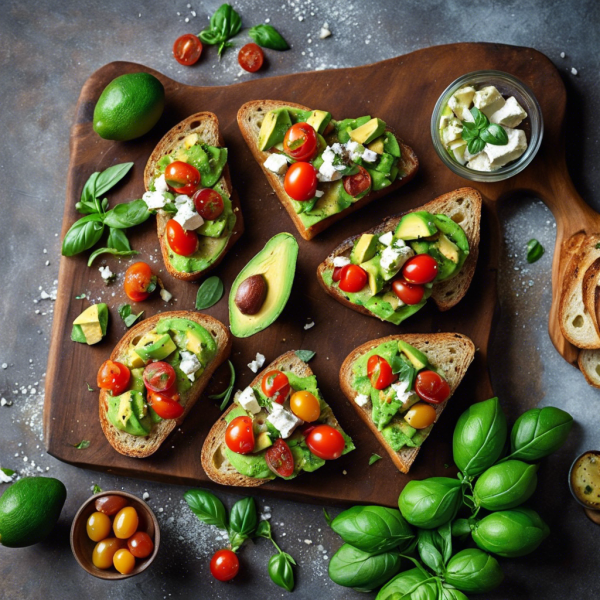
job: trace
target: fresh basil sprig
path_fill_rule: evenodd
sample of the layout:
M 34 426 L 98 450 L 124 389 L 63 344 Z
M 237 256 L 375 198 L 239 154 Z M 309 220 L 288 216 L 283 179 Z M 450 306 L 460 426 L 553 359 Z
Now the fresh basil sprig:
M 211 307 L 219 301 L 223 295 L 224 291 L 224 287 L 222 282 L 219 277 L 213 276 L 206 279 L 201 285 L 198 290 L 196 299 L 195 308 L 198 310 L 206 309 Z
M 290 46 L 279 32 L 272 26 L 268 24 L 262 24 L 252 27 L 248 32 L 249 36 L 260 46 L 270 49 L 281 51 L 288 50 Z
M 229 40 L 237 35 L 241 29 L 242 21 L 240 15 L 228 4 L 222 4 L 211 17 L 209 26 L 201 31 L 198 36 L 202 42 L 208 45 L 218 45 L 218 55 L 220 56 L 226 48 L 234 46 Z
M 222 392 L 218 394 L 209 395 L 209 399 L 219 400 L 222 399 L 222 402 L 220 406 L 220 410 L 223 411 L 229 402 L 234 388 L 235 380 L 236 376 L 234 367 L 231 361 L 227 361 L 229 366 L 231 375 L 229 384 L 227 388 Z
M 88 448 L 90 445 L 90 441 L 86 440 L 83 440 L 77 444 L 73 444 L 72 446 L 77 449 L 79 450 Z
M 132 326 L 137 320 L 141 318 L 145 311 L 142 311 L 136 315 L 132 313 L 132 307 L 128 304 L 124 304 L 118 307 L 118 312 L 119 314 L 128 328 Z
M 469 143 L 467 146 L 469 153 L 476 154 L 482 151 L 487 143 L 495 145 L 506 145 L 509 141 L 505 130 L 497 124 L 491 124 L 485 114 L 480 111 L 476 106 L 469 110 L 474 118 L 474 122 L 463 121 L 462 138 Z
M 265 538 L 270 540 L 278 551 L 278 553 L 272 556 L 269 561 L 268 570 L 271 580 L 277 585 L 292 593 L 295 583 L 292 566 L 297 564 L 293 557 L 282 550 L 274 540 L 272 536 L 271 527 L 269 521 L 261 521 L 256 531 L 256 536 Z
M 307 363 L 317 354 L 313 351 L 309 350 L 298 350 L 296 351 L 295 352 L 296 356 L 301 360 L 306 363 Z
M 92 492 L 94 495 L 102 492 L 102 489 L 96 484 L 94 484 L 92 491 Z
M 531 239 L 527 244 L 527 262 L 531 264 L 538 261 L 544 254 L 545 250 L 539 241 L 535 239 Z
M 193 513 L 202 521 L 210 525 L 214 525 L 221 529 L 227 530 L 227 515 L 225 507 L 221 501 L 213 494 L 204 490 L 198 489 L 195 489 L 185 492 L 184 498 Z

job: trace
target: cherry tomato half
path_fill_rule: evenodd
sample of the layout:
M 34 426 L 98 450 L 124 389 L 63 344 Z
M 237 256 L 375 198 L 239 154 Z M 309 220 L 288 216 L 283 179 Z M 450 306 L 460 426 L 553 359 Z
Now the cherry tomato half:
M 284 181 L 284 188 L 287 194 L 296 201 L 307 201 L 311 199 L 315 196 L 318 181 L 317 178 L 317 172 L 311 163 L 307 162 L 296 162 L 289 167 L 286 173 Z
M 311 125 L 303 122 L 293 124 L 286 133 L 284 137 L 283 144 L 284 152 L 297 161 L 310 161 L 316 154 L 318 145 L 316 131 Z
M 438 271 L 438 263 L 433 257 L 427 254 L 420 254 L 408 260 L 403 267 L 402 274 L 404 278 L 408 283 L 417 284 L 424 284 L 432 282 L 436 278 Z
M 165 181 L 173 190 L 179 194 L 191 195 L 197 190 L 201 182 L 201 174 L 193 165 L 180 161 L 175 161 L 167 166 L 165 170 Z
M 422 301 L 425 290 L 423 286 L 421 285 L 409 283 L 401 279 L 397 279 L 392 282 L 392 288 L 397 297 L 403 302 L 408 305 L 415 305 Z
M 125 273 L 124 284 L 124 291 L 131 300 L 138 302 L 145 300 L 156 287 L 156 279 L 153 275 L 150 266 L 143 262 L 137 262 L 130 266 Z
M 415 383 L 415 390 L 418 396 L 423 400 L 432 404 L 440 404 L 449 398 L 451 391 L 448 382 L 437 373 L 429 370 L 425 370 L 418 373 Z
M 334 282 L 338 282 L 342 279 L 341 278 L 342 271 L 344 267 L 334 267 L 333 273 L 332 275 L 332 279 Z
M 180 404 L 176 400 L 165 393 L 156 392 L 152 391 L 148 391 L 148 403 L 159 416 L 164 419 L 178 419 L 184 412 L 184 407 Z
M 223 200 L 220 194 L 211 188 L 205 188 L 195 192 L 192 199 L 193 199 L 198 214 L 205 220 L 215 220 L 224 212 L 224 205 Z
M 176 381 L 176 374 L 174 369 L 169 363 L 162 361 L 157 361 L 146 366 L 143 373 L 143 380 L 146 388 L 154 392 L 164 392 L 170 389 Z
M 292 394 L 290 401 L 290 409 L 297 417 L 308 423 L 316 421 L 319 417 L 321 412 L 319 400 L 311 393 L 307 391 L 299 391 Z
M 216 552 L 211 559 L 210 566 L 211 573 L 215 579 L 224 582 L 233 579 L 237 574 L 239 570 L 239 560 L 236 554 L 231 550 L 227 549 L 223 549 Z
M 366 271 L 358 265 L 351 264 L 343 267 L 341 273 L 340 273 L 339 288 L 343 291 L 351 293 L 356 293 L 363 289 L 367 283 L 368 279 Z
M 266 373 L 263 378 L 261 384 L 262 391 L 267 397 L 271 398 L 276 402 L 280 404 L 284 403 L 291 389 L 288 378 L 282 371 L 274 370 Z
M 371 177 L 367 170 L 360 166 L 359 167 L 359 172 L 355 174 L 344 177 L 343 181 L 344 189 L 350 196 L 355 197 L 362 193 L 367 191 L 371 186 Z
M 152 539 L 146 532 L 138 531 L 127 541 L 127 545 L 132 555 L 137 558 L 146 558 L 151 554 L 154 548 L 154 544 Z
M 126 366 L 119 362 L 110 360 L 106 360 L 101 366 L 98 372 L 97 379 L 97 384 L 99 388 L 111 391 L 113 396 L 117 396 L 126 391 L 130 380 L 130 370 Z
M 226 444 L 231 451 L 240 454 L 247 454 L 253 451 L 255 443 L 252 418 L 245 416 L 241 416 L 233 419 L 229 424 L 226 430 L 225 437 Z
M 270 470 L 281 477 L 288 477 L 292 475 L 294 470 L 294 461 L 292 453 L 286 442 L 282 439 L 278 438 L 271 447 L 269 447 L 265 453 L 265 459 Z
M 306 438 L 307 445 L 310 451 L 317 456 L 325 460 L 333 460 L 340 457 L 345 447 L 345 441 L 341 433 L 336 429 L 328 425 L 319 425 L 310 432 Z
M 243 46 L 240 50 L 238 56 L 238 62 L 243 69 L 249 72 L 257 72 L 261 67 L 264 60 L 264 54 L 260 46 L 254 43 L 250 43 Z
M 177 38 L 173 46 L 173 53 L 174 57 L 179 64 L 186 66 L 190 66 L 196 63 L 199 59 L 201 55 L 203 47 L 201 42 L 197 35 L 190 34 L 185 34 Z
M 393 383 L 398 378 L 392 373 L 392 369 L 387 360 L 377 355 L 374 355 L 369 358 L 367 365 L 367 373 L 373 387 L 378 390 L 383 390 Z
M 180 223 L 174 219 L 170 219 L 167 223 L 166 228 L 166 233 L 169 246 L 176 254 L 183 256 L 189 256 L 196 251 L 198 244 L 198 237 L 194 230 L 189 230 L 191 231 L 184 230 Z
M 436 416 L 436 412 L 433 406 L 421 402 L 412 406 L 405 415 L 405 419 L 410 426 L 416 429 L 423 429 L 430 426 L 435 420 Z

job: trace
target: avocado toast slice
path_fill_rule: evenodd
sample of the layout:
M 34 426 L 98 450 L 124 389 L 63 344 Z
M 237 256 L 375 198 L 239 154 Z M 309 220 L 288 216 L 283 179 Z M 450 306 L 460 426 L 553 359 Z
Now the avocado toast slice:
M 101 389 L 99 399 L 99 415 L 102 429 L 109 443 L 121 454 L 142 459 L 154 453 L 173 430 L 182 423 L 189 412 L 201 396 L 213 373 L 230 356 L 232 339 L 227 327 L 211 316 L 189 311 L 173 311 L 158 314 L 143 321 L 131 328 L 113 349 L 109 359 L 127 365 L 132 374 L 129 385 L 129 391 L 119 396 L 113 397 L 109 391 Z M 163 353 L 170 352 L 165 356 L 157 354 L 153 357 L 148 356 L 147 363 L 153 360 L 164 360 L 173 365 L 177 376 L 177 389 L 179 393 L 179 402 L 184 408 L 183 414 L 177 419 L 164 419 L 152 418 L 148 435 L 141 435 L 145 431 L 137 431 L 135 435 L 116 427 L 110 416 L 114 420 L 115 411 L 121 417 L 131 413 L 131 408 L 126 413 L 121 408 L 121 403 L 115 400 L 125 395 L 136 389 L 145 406 L 138 408 L 150 412 L 146 400 L 143 380 L 141 380 L 144 362 L 134 349 L 148 348 L 145 338 L 150 342 L 155 341 L 167 349 Z M 193 346 L 187 345 L 186 348 L 203 359 L 203 352 L 209 349 L 206 353 L 202 371 L 191 382 L 181 370 L 180 339 L 184 334 L 176 329 L 171 331 L 169 326 L 186 329 L 201 333 L 200 339 L 192 337 Z M 150 335 L 159 329 L 167 329 L 169 337 L 177 340 L 177 347 L 173 340 L 166 340 L 164 333 L 157 336 Z M 118 405 L 111 409 L 111 401 Z M 169 343 L 169 348 L 164 344 L 165 340 Z
M 335 194 L 341 186 L 341 179 L 336 182 L 319 184 L 320 191 L 324 191 L 325 195 L 317 199 L 310 211 L 306 211 L 306 205 L 310 203 L 301 203 L 294 200 L 286 193 L 283 183 L 283 176 L 272 171 L 265 167 L 265 161 L 273 154 L 259 148 L 259 136 L 264 119 L 269 112 L 288 108 L 296 121 L 306 119 L 310 121 L 311 108 L 295 103 L 271 100 L 255 100 L 245 104 L 239 109 L 237 119 L 242 134 L 255 159 L 261 166 L 269 182 L 303 238 L 309 240 L 346 215 L 401 187 L 415 176 L 419 165 L 417 157 L 412 148 L 393 136 L 393 132 L 387 128 L 381 132 L 381 137 L 388 132 L 396 139 L 399 157 L 395 159 L 397 172 L 390 182 L 389 178 L 386 186 L 376 191 L 370 191 L 363 196 L 359 196 L 353 202 L 349 195 L 342 204 Z M 332 125 L 335 121 L 327 119 L 328 125 L 323 129 L 324 120 L 320 125 L 314 122 L 319 134 L 323 133 L 326 139 L 321 140 L 326 144 L 337 141 L 336 133 L 332 129 Z M 330 115 L 324 111 L 315 110 L 311 113 L 318 113 Z M 383 171 L 376 173 L 372 170 L 373 177 L 382 175 Z M 378 118 L 372 120 L 384 125 Z
M 148 160 L 144 173 L 144 182 L 147 192 L 154 192 L 154 181 L 164 171 L 166 164 L 176 159 L 196 165 L 202 176 L 202 180 L 210 182 L 208 186 L 201 183 L 201 187 L 210 187 L 220 194 L 224 203 L 224 213 L 215 221 L 205 221 L 197 231 L 199 238 L 198 249 L 190 256 L 179 256 L 170 247 L 166 237 L 166 225 L 174 215 L 173 203 L 157 210 L 157 230 L 164 262 L 168 271 L 172 276 L 187 281 L 195 281 L 203 276 L 220 263 L 229 250 L 242 234 L 244 227 L 239 198 L 232 185 L 228 163 L 222 160 L 228 156 L 215 114 L 208 112 L 200 112 L 190 116 L 171 129 L 159 142 Z M 170 206 L 171 211 L 165 210 Z
M 225 442 L 225 433 L 229 423 L 233 418 L 247 414 L 236 401 L 240 395 L 236 394 L 235 402 L 226 410 L 209 431 L 202 448 L 201 463 L 210 480 L 223 485 L 245 487 L 256 487 L 275 479 L 275 474 L 270 471 L 264 459 L 264 452 L 250 455 L 256 464 L 248 466 L 260 477 L 253 477 L 245 475 L 235 468 L 230 459 L 234 457 Z M 301 380 L 308 381 L 313 392 L 319 393 L 316 387 L 316 379 L 310 367 L 297 356 L 294 351 L 289 351 L 276 359 L 254 378 L 249 387 L 259 389 L 263 376 L 270 371 L 279 370 Z M 353 442 L 342 430 L 330 407 L 320 397 L 321 414 L 315 424 L 326 424 L 338 430 L 344 436 L 345 444 L 344 454 L 355 448 Z M 287 440 L 300 455 L 309 453 L 301 432 L 297 429 Z M 295 462 L 294 477 L 301 470 L 313 471 L 325 462 L 312 455 L 313 462 L 308 464 L 304 470 L 298 461 L 298 455 L 294 455 Z M 258 415 L 262 418 L 264 410 Z
M 436 414 L 434 424 L 438 420 L 448 401 L 460 383 L 474 357 L 475 349 L 473 342 L 466 336 L 455 333 L 439 333 L 437 334 L 412 334 L 388 336 L 365 343 L 354 350 L 344 361 L 340 370 L 340 385 L 343 392 L 361 417 L 384 447 L 399 470 L 404 473 L 408 472 L 415 459 L 420 447 L 431 431 L 433 424 L 423 429 L 412 429 L 402 417 L 402 408 L 397 415 L 390 417 L 385 427 L 380 428 L 373 420 L 373 394 L 366 394 L 371 385 L 367 376 L 367 360 L 372 354 L 382 355 L 391 363 L 393 358 L 403 354 L 408 358 L 407 364 L 436 371 L 445 379 L 450 388 L 450 396 L 442 403 L 433 405 Z M 372 389 L 383 406 L 392 406 L 394 394 L 388 389 L 378 392 Z M 411 408 L 418 399 L 414 393 L 407 398 L 406 407 Z M 397 444 L 398 451 L 391 447 L 392 442 Z M 402 347 L 409 349 L 407 354 L 403 352 Z

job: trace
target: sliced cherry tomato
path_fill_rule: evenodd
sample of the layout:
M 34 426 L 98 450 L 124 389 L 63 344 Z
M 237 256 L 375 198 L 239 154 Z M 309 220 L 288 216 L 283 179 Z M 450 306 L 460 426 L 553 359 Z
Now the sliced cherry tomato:
M 423 370 L 417 375 L 415 383 L 415 390 L 418 396 L 423 400 L 432 404 L 440 404 L 449 398 L 451 391 L 448 382 L 437 373 L 430 370 Z
M 143 380 L 146 388 L 154 392 L 165 392 L 173 386 L 176 380 L 176 374 L 174 369 L 169 363 L 162 361 L 157 361 L 146 366 L 143 373 Z
M 238 56 L 238 62 L 243 69 L 249 72 L 257 72 L 261 67 L 264 60 L 264 54 L 260 46 L 254 43 L 250 43 L 243 46 L 240 50 Z
M 404 418 L 410 426 L 416 429 L 423 429 L 430 426 L 436 420 L 436 412 L 433 406 L 421 402 L 414 405 L 409 409 Z
M 159 416 L 164 419 L 176 419 L 183 415 L 184 411 L 184 407 L 180 404 L 176 400 L 165 393 L 156 392 L 152 391 L 148 391 L 148 403 Z
M 344 177 L 343 181 L 344 189 L 350 196 L 355 197 L 368 190 L 371 186 L 371 177 L 367 170 L 360 166 L 358 166 L 359 172 L 355 174 Z
M 396 279 L 392 284 L 392 288 L 397 297 L 403 302 L 408 305 L 414 305 L 420 303 L 423 298 L 425 290 L 423 286 L 421 285 L 409 283 L 401 279 Z
M 237 574 L 239 570 L 239 560 L 236 554 L 231 550 L 227 549 L 223 549 L 216 552 L 213 556 L 210 563 L 210 571 L 214 578 L 223 582 L 233 579 Z
M 290 386 L 288 378 L 282 371 L 274 370 L 266 373 L 262 380 L 261 385 L 263 393 L 274 401 L 280 404 L 283 404 L 290 392 Z
M 309 424 L 305 424 L 307 425 L 302 426 L 300 430 L 302 434 L 305 438 L 316 428 L 316 425 Z
M 224 212 L 224 203 L 220 194 L 211 188 L 205 188 L 195 192 L 192 199 L 193 199 L 198 214 L 205 220 L 215 220 Z
M 314 197 L 317 189 L 317 172 L 311 163 L 307 162 L 297 162 L 290 165 L 286 173 L 284 181 L 284 188 L 287 194 L 296 201 L 308 201 Z
M 328 425 L 317 425 L 309 434 L 306 438 L 307 445 L 310 451 L 317 456 L 325 460 L 334 460 L 341 456 L 345 446 L 345 441 L 341 433 L 336 429 Z
M 438 263 L 433 257 L 428 254 L 420 254 L 408 260 L 403 267 L 402 274 L 404 278 L 408 283 L 417 284 L 424 284 L 432 282 L 436 278 L 438 271 Z
M 111 391 L 113 396 L 117 396 L 126 391 L 130 380 L 130 371 L 128 367 L 118 361 L 106 360 L 101 366 L 98 372 L 97 379 L 97 384 L 99 388 Z
M 183 256 L 189 256 L 196 251 L 198 244 L 198 236 L 193 230 L 189 231 L 184 230 L 180 223 L 174 219 L 170 219 L 167 223 L 166 228 L 166 233 L 169 246 L 176 254 Z
M 226 430 L 225 437 L 226 444 L 231 451 L 240 454 L 247 454 L 253 451 L 255 443 L 255 438 L 253 428 L 253 423 L 251 418 L 247 416 L 241 416 L 233 419 L 229 424 Z
M 290 400 L 290 409 L 300 419 L 308 423 L 316 421 L 319 417 L 321 412 L 319 400 L 311 393 L 303 390 L 293 393 Z
M 124 284 L 124 291 L 131 300 L 138 302 L 145 300 L 156 287 L 156 278 L 152 273 L 150 266 L 143 262 L 137 262 L 130 266 L 125 273 Z
M 333 273 L 332 276 L 332 280 L 335 282 L 339 282 L 341 279 L 342 271 L 344 267 L 334 267 Z
M 340 274 L 339 287 L 342 291 L 353 293 L 359 292 L 361 290 L 366 286 L 368 279 L 366 271 L 358 265 L 351 264 L 343 267 Z
M 165 170 L 165 181 L 173 190 L 179 194 L 191 195 L 199 188 L 201 181 L 201 173 L 192 165 L 182 161 L 175 161 L 167 166 Z
M 287 443 L 283 439 L 278 438 L 271 447 L 269 447 L 265 453 L 265 459 L 270 470 L 281 477 L 288 477 L 292 475 L 294 470 L 294 461 L 292 453 Z
M 203 47 L 201 42 L 197 36 L 192 34 L 185 34 L 177 38 L 173 46 L 173 54 L 178 63 L 185 66 L 190 66 L 196 63 L 199 59 L 201 55 Z
M 316 155 L 318 143 L 315 129 L 307 123 L 300 122 L 294 124 L 286 133 L 284 137 L 283 144 L 284 152 L 297 161 L 310 161 Z
M 369 358 L 367 365 L 367 373 L 373 387 L 378 390 L 383 390 L 393 383 L 398 377 L 392 373 L 392 369 L 387 360 L 378 355 L 374 355 Z

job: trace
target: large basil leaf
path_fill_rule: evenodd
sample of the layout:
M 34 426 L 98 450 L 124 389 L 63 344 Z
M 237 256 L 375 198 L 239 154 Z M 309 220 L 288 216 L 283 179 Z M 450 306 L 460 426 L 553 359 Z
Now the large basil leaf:
M 453 440 L 453 455 L 455 463 L 463 474 L 467 477 L 475 477 L 493 465 L 500 457 L 505 444 L 507 433 L 507 424 L 506 419 L 497 397 L 474 404 L 460 416 L 454 431 Z
M 452 543 L 451 524 L 449 522 L 435 530 L 430 530 L 420 529 L 418 532 L 418 542 L 417 546 L 419 554 L 424 564 L 426 565 L 437 574 L 441 575 L 445 566 L 452 554 Z
M 104 224 L 117 229 L 124 229 L 138 225 L 144 222 L 149 218 L 151 214 L 148 210 L 147 205 L 141 198 L 128 203 L 117 204 L 114 208 L 105 213 L 103 217 Z
M 195 306 L 196 310 L 203 310 L 211 307 L 215 304 L 222 298 L 224 291 L 224 284 L 218 276 L 211 276 L 204 281 L 199 288 L 197 293 Z
M 80 219 L 74 223 L 68 231 L 63 240 L 62 249 L 62 255 L 67 256 L 72 256 L 82 252 L 90 248 L 98 242 L 102 235 L 104 230 L 104 226 L 101 221 L 102 217 L 98 214 L 90 214 Z
M 248 31 L 248 35 L 260 46 L 271 49 L 281 51 L 287 50 L 290 47 L 286 41 L 274 27 L 268 24 L 262 24 L 253 27 Z
M 469 600 L 466 595 L 459 590 L 458 589 L 442 587 L 442 593 L 438 600 Z
M 201 41 L 209 45 L 219 45 L 218 51 L 219 57 L 225 48 L 230 47 L 232 44 L 227 41 L 239 33 L 242 23 L 240 15 L 228 4 L 223 4 L 217 10 L 210 19 L 210 26 L 201 31 L 198 35 Z
M 252 536 L 256 528 L 258 521 L 258 517 L 254 498 L 247 497 L 235 503 L 231 510 L 230 517 L 230 530 L 232 533 L 232 548 L 234 550 L 241 545 L 244 541 Z
M 131 247 L 127 236 L 124 231 L 120 229 L 116 229 L 111 227 L 109 233 L 107 240 L 107 247 L 114 249 L 118 251 L 131 251 Z
M 491 591 L 500 585 L 504 576 L 496 559 L 479 549 L 472 548 L 461 551 L 451 558 L 446 569 L 444 577 L 446 582 L 464 592 L 483 593 Z
M 425 529 L 434 529 L 452 520 L 455 516 L 462 502 L 462 483 L 456 479 L 441 477 L 434 477 L 419 481 L 413 480 L 408 483 L 402 491 L 399 498 L 399 507 L 403 517 L 412 525 Z
M 438 585 L 439 581 L 437 577 L 430 576 L 424 569 L 414 568 L 399 574 L 385 585 L 381 589 L 376 597 L 376 600 L 439 600 L 438 593 L 439 589 Z
M 415 538 L 413 531 L 398 510 L 377 506 L 355 506 L 343 512 L 334 519 L 331 524 L 332 529 L 346 542 L 365 552 L 385 552 L 411 541 Z
M 280 552 L 277 554 L 273 555 L 269 561 L 268 568 L 268 572 L 271 579 L 275 584 L 292 593 L 295 584 L 292 566 L 296 564 L 293 558 L 288 554 L 284 552 Z
M 524 462 L 516 460 L 510 460 L 491 467 L 480 476 L 474 487 L 474 500 L 476 505 L 491 511 L 504 510 L 516 507 L 526 501 L 533 493 L 537 485 L 537 465 L 530 465 Z
M 94 197 L 99 198 L 118 183 L 129 171 L 133 166 L 134 162 L 129 162 L 111 166 L 99 174 L 95 182 Z
M 209 492 L 199 489 L 193 489 L 188 491 L 184 494 L 184 498 L 192 511 L 202 521 L 210 525 L 214 525 L 222 529 L 227 530 L 227 516 L 225 508 L 222 502 L 215 496 Z
M 95 203 L 96 195 L 96 182 L 100 174 L 99 172 L 94 172 L 89 178 L 84 186 L 81 196 L 81 201 L 76 204 L 76 209 L 80 212 L 86 214 L 97 212 L 97 208 Z

